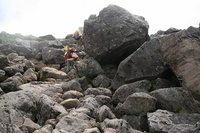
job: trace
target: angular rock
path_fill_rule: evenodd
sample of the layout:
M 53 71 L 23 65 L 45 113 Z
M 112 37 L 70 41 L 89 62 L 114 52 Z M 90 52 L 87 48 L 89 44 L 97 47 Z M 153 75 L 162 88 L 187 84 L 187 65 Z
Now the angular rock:
M 99 108 L 98 113 L 98 117 L 97 117 L 101 123 L 102 122 L 107 118 L 110 119 L 115 119 L 116 117 L 112 112 L 109 107 L 108 107 L 105 105 L 103 105 L 103 106 Z
M 8 78 L 4 81 L 1 83 L 0 82 L 0 86 L 5 93 L 6 93 L 19 90 L 19 86 L 27 82 L 21 73 L 17 73 L 13 76 Z
M 105 75 L 99 75 L 95 78 L 94 78 L 92 82 L 95 87 L 102 87 L 106 88 L 110 86 L 111 84 L 111 80 Z
M 22 126 L 27 128 L 30 133 L 31 131 L 31 133 L 40 128 L 41 128 L 41 126 L 35 123 L 29 118 L 24 118 L 24 122 Z
M 177 76 L 192 93 L 195 97 L 196 99 L 200 100 L 200 84 L 199 80 L 200 76 L 200 66 L 199 68 L 200 62 L 200 56 L 199 58 L 200 50 L 200 32 L 197 28 L 189 27 L 188 29 L 174 34 L 172 34 L 163 38 L 161 42 L 162 46 L 162 50 L 164 55 L 164 58 L 168 64 Z
M 93 78 L 99 75 L 99 74 L 103 74 L 104 73 L 103 69 L 102 69 L 100 64 L 93 58 L 91 57 L 86 57 L 88 58 L 84 58 L 84 59 L 77 62 L 76 63 L 75 65 L 79 76 L 82 77 L 84 76 L 87 77 Z
M 146 116 L 142 116 L 128 115 L 123 115 L 125 116 L 120 117 L 125 120 L 129 123 L 132 128 L 140 131 L 148 131 L 148 125 Z
M 72 81 L 64 82 L 63 82 L 61 86 L 64 92 L 71 91 L 69 90 L 73 90 L 77 91 L 82 92 L 81 84 L 77 81 L 75 80 L 70 80 Z
M 64 63 L 64 58 L 63 54 L 64 56 L 64 51 L 59 49 L 48 47 L 46 47 L 42 49 L 42 58 L 44 63 L 49 64 L 60 64 Z
M 103 95 L 97 95 L 95 98 L 97 102 L 98 102 L 100 106 L 107 105 L 107 106 L 111 106 L 112 102 L 111 98 L 109 96 Z
M 151 41 L 146 42 L 139 48 L 133 53 L 120 63 L 116 74 L 113 80 L 112 84 L 112 88 L 115 90 L 122 85 L 144 79 L 152 79 L 150 80 L 157 78 L 157 76 L 161 75 L 166 69 L 165 63 L 164 62 L 163 55 L 161 50 L 161 46 L 160 42 L 158 38 L 154 39 L 149 40 Z
M 26 57 L 28 59 L 33 58 L 31 57 L 35 57 L 34 56 L 30 47 L 27 45 L 26 44 L 30 42 L 28 41 L 23 40 L 19 39 L 16 39 L 16 43 L 14 43 L 10 45 L 9 44 L 9 48 L 10 48 L 15 51 L 18 55 Z
M 90 96 L 82 100 L 77 108 L 84 108 L 89 110 L 88 116 L 89 115 L 93 117 L 96 117 L 97 115 L 98 108 L 100 107 L 100 106 L 96 99 L 92 97 L 91 98 Z
M 5 55 L 0 55 L 0 63 L 1 61 L 0 65 L 0 69 L 4 69 L 5 67 L 9 65 L 9 61 Z
M 156 90 L 151 92 L 150 95 L 156 98 L 157 100 L 157 108 L 170 111 L 173 112 L 182 113 L 180 112 L 191 113 L 199 113 L 200 109 L 197 103 L 192 96 L 188 91 L 181 87 L 172 87 L 170 88 L 165 88 Z
M 33 81 L 37 81 L 37 76 L 35 72 L 30 68 L 26 70 L 23 75 L 26 81 L 27 80 L 28 82 Z
M 124 114 L 133 115 L 137 115 L 142 114 L 140 115 L 145 115 L 147 112 L 156 110 L 156 99 L 148 94 L 143 92 L 137 92 L 139 93 L 134 93 L 128 97 L 124 103 L 122 105 L 122 110 L 126 113 Z
M 21 64 L 15 64 L 17 65 L 8 66 L 4 68 L 5 72 L 9 75 L 12 76 L 16 74 L 18 72 L 22 74 L 24 73 L 24 66 Z
M 147 115 L 149 126 L 149 132 L 151 133 L 158 132 L 167 133 L 175 126 L 181 124 L 187 124 L 194 125 L 199 121 L 200 115 L 198 114 L 180 114 L 174 113 L 164 110 L 157 110 L 157 111 L 152 113 L 148 113 Z M 180 131 L 181 130 L 177 131 L 180 132 Z
M 24 70 L 26 70 L 30 68 L 34 71 L 35 71 L 35 66 L 33 62 L 29 60 L 25 60 L 24 63 Z
M 92 15 L 88 18 L 89 19 L 84 21 L 84 31 L 83 40 L 85 40 L 85 51 L 91 56 L 95 57 L 96 60 L 101 63 L 118 63 L 120 62 L 129 55 L 133 52 L 145 42 L 148 38 L 148 30 L 149 26 L 147 22 L 148 21 L 145 21 L 144 17 L 131 14 L 131 13 L 124 9 L 118 6 L 114 5 L 109 5 L 109 6 L 100 11 L 98 16 L 94 15 Z
M 136 92 L 148 92 L 149 89 L 150 91 L 151 86 L 151 82 L 147 80 L 140 80 L 142 81 L 137 81 L 129 84 L 125 84 L 120 87 L 116 90 L 112 96 L 113 103 L 116 104 L 119 102 L 123 103 L 129 95 L 130 95 Z

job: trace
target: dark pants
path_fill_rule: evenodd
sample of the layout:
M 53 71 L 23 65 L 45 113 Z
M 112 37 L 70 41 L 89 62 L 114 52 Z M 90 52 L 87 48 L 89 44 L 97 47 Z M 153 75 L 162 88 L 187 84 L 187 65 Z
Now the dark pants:
M 67 72 L 71 70 L 72 68 L 73 70 L 74 61 L 72 60 L 67 60 L 66 64 L 67 68 Z

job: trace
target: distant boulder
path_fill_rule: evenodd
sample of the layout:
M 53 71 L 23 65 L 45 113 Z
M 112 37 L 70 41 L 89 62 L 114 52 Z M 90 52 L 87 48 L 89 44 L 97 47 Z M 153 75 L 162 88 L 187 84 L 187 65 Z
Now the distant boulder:
M 147 40 L 149 39 L 148 32 L 149 25 L 148 24 L 144 17 L 131 14 L 131 13 L 124 9 L 118 6 L 114 5 L 110 5 L 101 11 L 100 10 L 99 16 L 93 15 L 90 16 L 84 23 L 84 30 L 83 39 L 85 42 L 85 52 L 89 54 L 91 56 L 95 57 L 95 59 L 101 63 L 118 63 L 120 62 L 126 57 L 132 53 L 139 47 Z
M 39 38 L 46 40 L 56 40 L 56 38 L 52 35 L 46 35 L 44 36 L 40 36 Z

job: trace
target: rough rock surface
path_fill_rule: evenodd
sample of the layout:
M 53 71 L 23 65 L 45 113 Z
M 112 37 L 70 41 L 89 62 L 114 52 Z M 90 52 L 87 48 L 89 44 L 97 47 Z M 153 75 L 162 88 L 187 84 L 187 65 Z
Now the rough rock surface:
M 91 15 L 88 20 L 85 20 L 84 25 L 84 34 L 83 38 L 85 42 L 85 51 L 91 56 L 95 57 L 95 59 L 101 63 L 113 63 L 111 62 L 117 63 L 121 62 L 123 59 L 129 55 L 139 47 L 147 40 L 148 40 L 148 29 L 149 25 L 148 25 L 147 21 L 145 21 L 144 17 L 131 14 L 131 13 L 124 9 L 115 5 L 109 5 L 109 6 L 105 8 L 101 11 L 100 12 L 98 16 Z
M 200 100 L 200 84 L 199 80 L 200 76 L 200 66 L 199 68 L 200 62 L 200 55 L 199 57 L 200 51 L 200 31 L 196 28 L 190 27 L 186 30 L 184 30 L 175 34 L 170 35 L 163 38 L 162 41 L 162 50 L 164 54 L 164 57 L 166 61 L 174 72 L 191 92 L 192 92 L 195 97 L 196 98 Z

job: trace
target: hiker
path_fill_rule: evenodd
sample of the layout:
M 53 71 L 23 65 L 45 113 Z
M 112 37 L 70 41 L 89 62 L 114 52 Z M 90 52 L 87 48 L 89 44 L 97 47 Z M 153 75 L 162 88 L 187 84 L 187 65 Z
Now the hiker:
M 76 41 L 76 48 L 80 51 L 82 51 L 84 48 L 82 40 L 82 29 L 83 31 L 82 27 L 79 27 L 77 31 L 76 30 L 72 36 L 72 39 L 73 37 Z
M 77 53 L 76 55 L 77 50 L 72 46 L 74 45 L 68 45 L 70 46 L 66 45 L 64 55 L 67 68 L 67 72 L 71 70 L 72 68 L 73 70 L 74 60 L 76 60 L 78 57 Z

